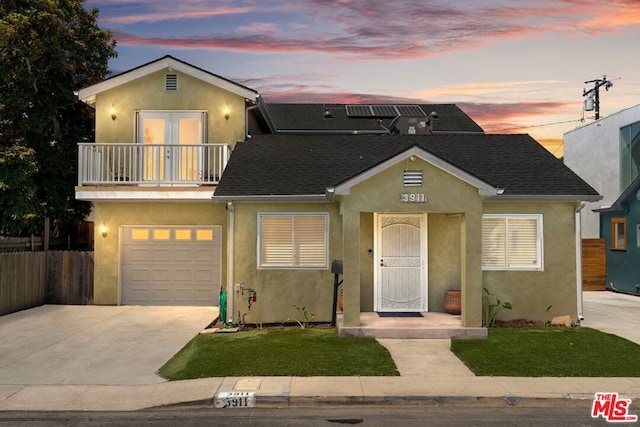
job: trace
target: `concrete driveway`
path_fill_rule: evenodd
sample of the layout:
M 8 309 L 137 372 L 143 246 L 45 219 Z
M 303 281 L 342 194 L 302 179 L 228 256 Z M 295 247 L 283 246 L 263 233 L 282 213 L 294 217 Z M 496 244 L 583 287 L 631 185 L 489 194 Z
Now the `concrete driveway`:
M 217 317 L 219 310 L 215 307 L 153 307 L 131 306 L 74 306 L 46 305 L 0 317 L 0 385 L 63 384 L 143 385 L 165 382 L 155 372 L 189 341 Z
M 582 326 L 588 327 L 619 336 L 634 342 L 640 345 L 640 297 L 636 296 L 617 293 L 607 291 L 595 292 L 583 292 L 583 313 L 584 319 L 581 323 Z

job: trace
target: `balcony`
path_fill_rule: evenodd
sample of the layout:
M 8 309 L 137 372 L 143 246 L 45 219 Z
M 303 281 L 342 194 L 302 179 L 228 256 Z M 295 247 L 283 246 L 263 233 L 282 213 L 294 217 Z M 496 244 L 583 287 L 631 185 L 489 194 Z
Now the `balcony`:
M 78 186 L 132 186 L 149 187 L 210 186 L 217 185 L 228 161 L 231 151 L 229 145 L 217 144 L 146 144 L 124 143 L 105 144 L 101 143 L 78 143 Z

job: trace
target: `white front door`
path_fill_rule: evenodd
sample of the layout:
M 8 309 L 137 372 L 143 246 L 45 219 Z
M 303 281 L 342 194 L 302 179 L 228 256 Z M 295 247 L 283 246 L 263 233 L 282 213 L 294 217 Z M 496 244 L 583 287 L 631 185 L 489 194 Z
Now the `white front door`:
M 149 181 L 197 181 L 203 166 L 202 146 L 203 140 L 203 113 L 197 112 L 140 112 L 138 118 L 138 142 L 143 144 L 140 160 L 140 166 L 142 173 L 142 180 Z
M 385 312 L 412 312 L 427 311 L 427 214 L 375 214 L 375 259 L 374 288 L 375 310 Z

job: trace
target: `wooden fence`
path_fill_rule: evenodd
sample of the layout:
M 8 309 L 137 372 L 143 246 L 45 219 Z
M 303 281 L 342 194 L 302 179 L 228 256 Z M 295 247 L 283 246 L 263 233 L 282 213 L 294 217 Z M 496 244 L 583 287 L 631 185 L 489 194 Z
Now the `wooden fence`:
M 605 243 L 604 239 L 582 239 L 582 282 L 583 291 L 604 291 L 606 284 L 606 270 Z
M 93 304 L 93 252 L 51 251 L 33 252 L 0 253 L 0 315 L 6 314 L 38 306 L 46 303 L 53 304 Z
M 45 304 L 46 262 L 45 252 L 22 252 L 18 253 L 0 253 L 0 315 L 7 314 Z
M 44 246 L 43 238 L 39 236 L 32 236 L 30 237 L 0 237 L 0 253 L 5 252 L 15 252 L 32 251 L 43 250 L 43 244 Z
M 94 261 L 93 252 L 65 251 L 47 251 L 47 269 L 46 302 L 52 304 L 69 304 L 84 305 L 93 303 L 93 277 Z

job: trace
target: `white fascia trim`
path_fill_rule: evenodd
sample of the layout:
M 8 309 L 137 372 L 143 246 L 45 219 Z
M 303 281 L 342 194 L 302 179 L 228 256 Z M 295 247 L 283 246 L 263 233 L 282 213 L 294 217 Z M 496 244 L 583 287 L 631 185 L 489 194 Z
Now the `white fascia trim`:
M 324 193 L 323 195 L 261 195 L 239 196 L 212 196 L 212 201 L 222 203 L 233 202 L 253 201 L 258 202 L 331 202 Z
M 85 103 L 92 105 L 94 104 L 96 95 L 100 93 L 164 69 L 170 68 L 211 84 L 252 101 L 256 102 L 260 94 L 213 75 L 184 63 L 177 61 L 172 58 L 164 58 L 147 65 L 124 73 L 78 91 L 78 98 Z
M 131 200 L 182 201 L 198 200 L 207 201 L 211 200 L 212 192 L 206 191 L 187 191 L 183 190 L 169 191 L 89 191 L 77 190 L 75 194 L 77 200 L 98 201 L 106 201 Z
M 582 195 L 495 195 L 487 198 L 486 201 L 490 201 L 494 202 L 501 201 L 569 201 L 575 202 L 576 201 L 589 201 L 594 202 L 602 199 L 602 196 Z
M 497 194 L 498 189 L 491 185 L 437 157 L 419 147 L 413 147 L 364 172 L 335 187 L 335 195 L 350 195 L 350 188 L 360 183 L 413 156 L 417 157 L 471 185 L 478 188 L 479 194 L 485 196 Z

